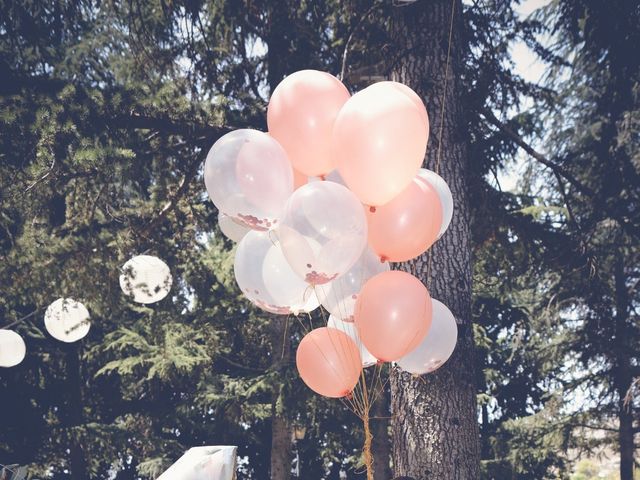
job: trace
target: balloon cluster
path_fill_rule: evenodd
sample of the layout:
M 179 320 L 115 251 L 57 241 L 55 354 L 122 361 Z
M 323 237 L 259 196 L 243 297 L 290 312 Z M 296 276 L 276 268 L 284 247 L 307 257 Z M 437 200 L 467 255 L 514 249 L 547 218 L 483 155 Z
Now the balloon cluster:
M 172 280 L 169 268 L 162 260 L 156 257 L 147 255 L 140 255 L 132 258 L 123 265 L 119 281 L 123 293 L 137 303 L 150 304 L 162 300 L 170 291 Z M 50 304 L 45 311 L 44 320 L 45 328 L 52 337 L 59 341 L 67 343 L 72 343 L 80 340 L 88 334 L 91 326 L 89 311 L 83 304 L 71 298 L 59 298 Z M 22 362 L 26 354 L 26 345 L 22 337 L 14 331 L 6 329 L 0 329 L 0 367 L 13 367 Z
M 326 326 L 307 333 L 298 346 L 296 361 L 301 378 L 313 391 L 329 397 L 343 397 L 353 391 L 364 367 L 381 362 L 396 362 L 405 370 L 419 375 L 434 370 L 447 360 L 455 347 L 457 332 L 455 319 L 445 305 L 433 300 L 420 280 L 408 273 L 390 270 L 389 263 L 406 261 L 421 255 L 446 231 L 453 213 L 453 198 L 445 181 L 437 173 L 420 168 L 426 153 L 429 128 L 428 114 L 422 100 L 412 89 L 398 82 L 378 82 L 351 96 L 341 81 L 326 72 L 303 70 L 286 77 L 274 91 L 267 108 L 268 133 L 247 129 L 236 130 L 221 137 L 211 148 L 205 161 L 204 178 L 209 196 L 218 209 L 220 231 L 238 244 L 234 264 L 235 278 L 242 293 L 256 306 L 271 313 L 286 315 L 312 311 L 321 304 L 331 315 Z

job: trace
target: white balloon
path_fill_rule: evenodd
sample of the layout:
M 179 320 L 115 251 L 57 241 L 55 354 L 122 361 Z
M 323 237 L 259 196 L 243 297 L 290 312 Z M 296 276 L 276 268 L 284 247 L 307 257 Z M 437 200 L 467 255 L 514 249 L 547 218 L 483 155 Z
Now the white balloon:
M 132 258 L 123 265 L 119 281 L 122 291 L 134 301 L 139 303 L 148 304 L 157 302 L 165 298 L 171 289 L 172 281 L 170 270 L 166 263 L 157 257 L 148 255 L 140 255 Z
M 346 187 L 346 184 L 337 169 L 334 169 L 323 178 L 319 177 L 309 177 L 309 182 L 322 181 L 330 181 L 342 185 Z
M 224 135 L 211 148 L 207 156 L 204 169 L 204 178 L 207 191 L 211 199 L 218 209 L 248 227 L 257 230 L 266 231 L 275 227 L 282 213 L 285 202 L 293 191 L 293 170 L 285 151 L 275 139 L 266 133 L 249 129 L 240 129 Z
M 413 374 L 420 375 L 435 371 L 447 361 L 455 349 L 457 338 L 457 324 L 455 318 L 450 310 L 440 301 L 432 299 L 433 308 L 432 323 L 429 331 L 419 346 L 397 361 L 398 366 L 403 370 Z
M 83 338 L 88 334 L 91 325 L 89 320 L 90 316 L 88 311 L 82 303 L 70 298 L 60 298 L 50 304 L 45 313 L 44 320 L 46 330 L 56 339 L 70 344 Z
M 389 262 L 381 262 L 379 258 L 370 248 L 366 248 L 361 256 L 347 273 L 327 284 L 315 286 L 315 290 L 322 305 L 335 317 L 346 322 L 353 322 L 355 306 L 358 295 L 366 281 L 377 274 L 390 270 Z
M 235 242 L 239 242 L 251 229 L 235 221 L 229 216 L 221 212 L 220 212 L 218 216 L 218 222 L 221 232 L 229 239 Z
M 345 322 L 332 315 L 331 314 L 327 322 L 327 327 L 340 330 L 349 336 L 359 348 L 363 366 L 364 368 L 377 364 L 379 360 L 371 354 L 366 348 L 361 341 L 355 324 L 351 322 Z
M 442 206 L 442 223 L 438 237 L 439 238 L 443 235 L 448 228 L 451 222 L 453 214 L 453 199 L 451 191 L 447 183 L 441 176 L 430 170 L 421 168 L 417 176 L 429 183 L 436 191 L 440 199 Z
M 273 313 L 285 315 L 289 314 L 310 311 L 318 307 L 319 303 L 311 287 L 293 272 L 273 234 L 251 230 L 239 243 L 235 254 L 234 271 L 237 283 L 241 291 L 250 301 L 263 310 Z
M 363 207 L 355 195 L 345 187 L 330 181 L 320 181 L 306 184 L 295 191 L 288 200 L 277 232 L 285 257 L 295 272 L 308 283 L 314 285 L 325 284 L 346 273 L 360 257 L 366 245 L 367 239 L 367 223 Z
M 26 346 L 24 341 L 21 336 L 12 330 L 0 329 L 0 367 L 12 367 L 17 365 L 22 362 L 26 354 Z

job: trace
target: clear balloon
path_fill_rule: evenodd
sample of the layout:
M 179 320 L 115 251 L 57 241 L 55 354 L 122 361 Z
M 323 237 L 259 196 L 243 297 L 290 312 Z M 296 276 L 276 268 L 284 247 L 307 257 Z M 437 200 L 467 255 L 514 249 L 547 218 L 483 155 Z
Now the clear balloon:
M 417 174 L 426 153 L 427 141 L 427 133 L 419 110 L 407 95 L 395 89 L 386 89 L 381 96 L 379 89 L 366 88 L 349 99 L 340 112 L 335 123 L 332 140 L 333 150 L 340 174 L 348 186 L 364 204 L 376 206 L 385 204 L 401 193 Z
M 442 236 L 448 228 L 451 222 L 454 208 L 453 203 L 453 197 L 450 188 L 444 179 L 436 173 L 427 169 L 421 168 L 418 174 L 418 178 L 424 181 L 433 187 L 438 194 L 442 207 L 442 222 L 439 230 L 438 239 Z
M 420 375 L 433 372 L 445 363 L 450 357 L 455 349 L 457 338 L 457 324 L 455 318 L 452 313 L 444 304 L 437 300 L 433 299 L 433 313 L 431 327 L 428 333 L 420 344 L 413 350 L 397 361 L 398 366 L 403 370 L 413 374 Z
M 285 257 L 295 272 L 308 283 L 312 285 L 325 284 L 346 273 L 358 259 L 366 246 L 367 228 L 366 219 L 363 208 L 358 200 L 346 187 L 333 182 L 319 181 L 309 183 L 296 190 L 287 202 L 284 215 L 277 232 Z
M 442 209 L 438 194 L 430 184 L 416 177 L 400 194 L 388 203 L 380 206 L 367 208 L 368 232 L 369 244 L 382 261 L 402 262 L 415 258 L 427 250 L 437 240 L 442 221 Z
M 362 362 L 362 366 L 365 368 L 372 366 L 378 363 L 378 359 L 373 356 L 366 348 L 361 341 L 355 324 L 343 321 L 330 314 L 327 324 L 327 328 L 334 328 L 341 331 L 350 337 L 358 347 Z
M 300 375 L 305 384 L 312 390 L 321 395 L 332 398 L 341 398 L 351 393 L 359 380 L 362 369 L 362 363 L 359 350 L 355 343 L 348 335 L 341 331 L 333 328 L 322 327 L 314 330 L 305 335 L 298 347 L 296 355 L 296 364 Z
M 172 284 L 172 277 L 168 265 L 163 261 L 157 257 L 149 255 L 138 255 L 127 261 L 123 266 L 119 281 L 122 291 L 134 301 L 138 303 L 149 304 L 157 302 L 165 298 L 170 291 Z
M 250 129 L 240 129 L 224 135 L 210 149 L 205 163 L 204 176 L 206 186 L 209 196 L 218 209 L 231 217 L 238 222 L 256 230 L 268 230 L 276 226 L 285 202 L 293 190 L 293 172 L 286 153 L 277 141 L 268 134 Z
M 319 303 L 312 288 L 299 277 L 291 268 L 285 258 L 280 247 L 273 234 L 266 232 L 250 231 L 240 242 L 236 251 L 234 265 L 234 271 L 237 283 L 241 291 L 253 304 L 266 311 L 273 313 L 287 315 L 287 314 L 311 311 L 318 307 Z
M 377 255 L 368 248 L 366 248 L 359 259 L 357 260 L 347 273 L 327 284 L 315 287 L 316 294 L 322 305 L 335 317 L 346 322 L 354 322 L 354 312 L 357 298 L 364 284 L 371 278 L 379 273 L 390 270 L 389 262 L 381 262 Z
M 220 212 L 218 216 L 218 224 L 222 233 L 229 239 L 235 242 L 239 242 L 251 229 L 235 221 L 230 217 L 224 213 Z
M 429 330 L 432 316 L 432 302 L 426 287 L 413 275 L 400 271 L 390 271 L 377 274 L 365 284 L 357 300 L 355 312 L 355 322 L 363 344 L 377 358 L 385 362 L 398 360 L 419 345 Z
M 389 89 L 395 90 L 402 93 L 408 97 L 418 110 L 428 137 L 429 135 L 429 120 L 427 111 L 424 103 L 420 96 L 412 89 L 403 83 L 392 81 L 380 81 L 382 82 L 377 82 L 367 87 L 371 92 L 380 95 L 385 95 Z
M 307 176 L 317 176 L 326 174 L 335 168 L 330 144 L 334 122 L 340 110 L 350 96 L 345 86 L 335 77 L 328 73 L 312 70 L 302 70 L 289 75 L 277 86 L 272 95 L 268 106 L 267 121 L 270 134 L 284 147 L 294 168 Z
M 56 339 L 70 344 L 83 338 L 88 334 L 91 325 L 89 312 L 83 304 L 71 298 L 60 298 L 50 304 L 45 313 L 44 320 L 46 330 Z
M 26 354 L 26 346 L 22 337 L 17 333 L 11 330 L 4 329 L 0 329 L 0 367 L 4 367 L 6 368 L 15 366 L 21 363 Z

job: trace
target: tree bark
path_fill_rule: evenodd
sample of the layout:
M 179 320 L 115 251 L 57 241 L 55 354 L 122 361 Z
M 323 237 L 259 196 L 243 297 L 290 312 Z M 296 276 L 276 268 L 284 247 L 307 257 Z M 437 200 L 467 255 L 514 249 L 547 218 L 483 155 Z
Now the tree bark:
M 374 473 L 374 480 L 390 480 L 392 476 L 390 465 L 391 449 L 389 434 L 389 391 L 385 388 L 373 405 L 371 411 L 371 429 L 373 438 L 372 443 L 372 449 Z
M 454 200 L 454 216 L 448 231 L 431 249 L 431 267 L 428 252 L 412 262 L 402 263 L 401 268 L 418 276 L 427 286 L 433 298 L 440 300 L 450 308 L 459 323 L 459 335 L 455 352 L 447 363 L 434 373 L 416 379 L 396 368 L 391 374 L 393 461 L 395 475 L 405 475 L 420 480 L 477 480 L 479 476 L 479 432 L 477 422 L 473 343 L 471 319 L 471 274 L 470 219 L 466 183 L 468 147 L 464 129 L 464 116 L 459 78 L 463 46 L 462 42 L 461 1 L 454 0 L 455 10 L 446 96 L 443 101 L 452 6 L 451 0 L 419 1 L 412 5 L 395 9 L 392 22 L 392 45 L 398 56 L 391 66 L 391 77 L 412 87 L 424 100 L 430 115 L 431 131 L 425 166 L 440 173 L 450 186 Z M 440 146 L 438 137 L 444 108 L 444 127 Z M 436 160 L 439 147 L 441 151 L 439 166 Z
M 76 343 L 68 346 L 66 357 L 67 363 L 66 367 L 69 386 L 69 400 L 67 416 L 69 428 L 78 427 L 84 424 L 82 392 L 82 385 L 79 347 Z M 77 432 L 73 436 L 69 448 L 69 463 L 72 480 L 85 480 L 88 478 L 87 465 L 85 454 L 82 444 L 82 441 Z
M 271 480 L 287 480 L 291 479 L 292 457 L 292 429 L 291 424 L 284 411 L 282 385 L 278 385 L 273 393 L 272 402 L 272 420 L 270 476 Z M 272 327 L 272 368 L 277 369 L 285 368 L 289 362 L 291 353 L 289 337 L 287 330 L 287 318 L 274 315 L 270 320 Z

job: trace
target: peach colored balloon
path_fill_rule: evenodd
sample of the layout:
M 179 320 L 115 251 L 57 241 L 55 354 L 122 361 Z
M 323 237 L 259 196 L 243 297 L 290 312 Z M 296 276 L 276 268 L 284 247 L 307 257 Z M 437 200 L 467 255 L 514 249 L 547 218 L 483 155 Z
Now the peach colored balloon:
M 294 169 L 293 172 L 293 176 L 294 190 L 295 190 L 309 182 L 309 177 L 301 173 Z
M 348 186 L 364 204 L 377 206 L 387 203 L 403 191 L 417 174 L 425 156 L 427 144 L 427 134 L 419 110 L 406 94 L 396 89 L 384 89 L 384 94 L 380 94 L 380 89 L 367 89 L 357 93 L 346 102 L 335 122 L 332 140 L 333 151 L 337 164 L 338 171 Z
M 326 174 L 335 168 L 334 159 L 331 153 L 331 140 L 333 125 L 340 110 L 350 96 L 345 86 L 335 77 L 328 73 L 314 70 L 302 70 L 289 75 L 275 89 L 268 104 L 267 121 L 270 134 L 283 146 L 295 170 L 308 176 L 318 176 Z
M 296 362 L 299 373 L 306 385 L 318 394 L 333 398 L 341 398 L 351 393 L 359 380 L 362 368 L 362 362 L 359 349 L 355 342 L 346 333 L 334 328 L 323 327 L 314 330 L 305 335 L 298 347 L 296 357 Z
M 377 274 L 365 284 L 357 300 L 355 312 L 355 321 L 362 342 L 372 355 L 383 361 L 396 361 L 418 346 L 429 331 L 432 317 L 432 302 L 426 287 L 413 275 L 400 271 L 390 271 Z
M 412 89 L 403 83 L 392 81 L 382 81 L 371 85 L 366 89 L 371 89 L 380 95 L 384 95 L 384 92 L 388 89 L 394 89 L 406 95 L 413 103 L 419 111 L 424 125 L 427 132 L 427 139 L 429 135 L 429 120 L 427 111 L 424 103 L 420 96 Z
M 416 178 L 404 189 L 402 193 L 386 204 L 376 207 L 370 207 L 366 210 L 368 225 L 368 237 L 369 245 L 382 261 L 400 262 L 409 260 L 418 256 L 424 252 L 435 242 L 438 237 L 442 222 L 442 208 L 439 196 L 436 190 L 429 184 Z

